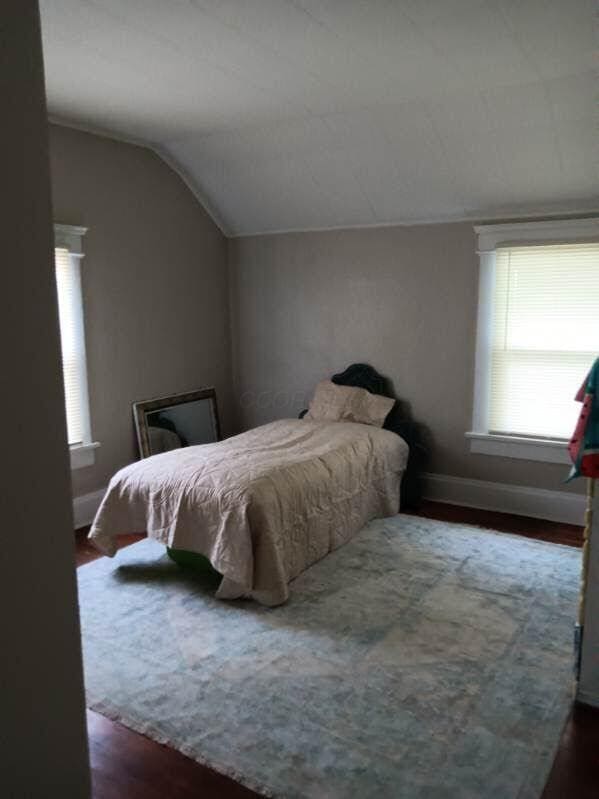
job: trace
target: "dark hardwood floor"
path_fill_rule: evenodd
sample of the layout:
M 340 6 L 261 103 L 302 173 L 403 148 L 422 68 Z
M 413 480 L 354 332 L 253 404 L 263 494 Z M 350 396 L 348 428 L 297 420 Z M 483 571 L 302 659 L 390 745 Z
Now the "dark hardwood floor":
M 599 709 L 580 704 L 575 704 L 561 736 L 560 744 L 546 785 L 541 799 L 597 799 L 599 795 Z
M 221 799 L 249 799 L 258 795 L 230 779 L 182 755 L 92 711 L 88 711 L 88 728 L 94 799 Z M 599 709 L 577 704 L 573 708 L 562 734 L 557 755 L 541 799 L 599 799 Z M 578 547 L 582 546 L 582 528 L 574 525 L 560 524 L 523 517 L 430 502 L 425 502 L 418 515 L 444 521 L 472 524 L 539 539 Z M 100 556 L 85 540 L 86 529 L 77 532 L 77 565 L 82 565 Z M 128 546 L 143 537 L 139 535 L 120 536 L 119 546 Z
M 582 547 L 583 539 L 581 526 L 563 523 L 549 522 L 545 520 L 533 518 L 435 502 L 425 500 L 417 514 L 423 517 L 451 522 L 469 524 L 521 535 L 539 540 L 543 540 L 561 544 Z
M 233 781 L 199 764 L 175 750 L 166 747 L 92 711 L 88 711 L 87 715 L 93 792 L 93 799 L 213 799 L 250 799 L 258 795 Z
M 90 527 L 85 527 L 76 531 L 76 565 L 81 566 L 102 556 L 98 551 L 86 538 Z M 118 545 L 120 549 L 145 538 L 145 535 L 133 533 L 135 534 L 124 534 L 119 536 Z

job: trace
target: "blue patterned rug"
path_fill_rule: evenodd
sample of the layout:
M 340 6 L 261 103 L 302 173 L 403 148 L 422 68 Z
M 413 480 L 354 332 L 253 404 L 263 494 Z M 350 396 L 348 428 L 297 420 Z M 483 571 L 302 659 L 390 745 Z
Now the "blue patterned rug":
M 403 515 L 371 523 L 354 540 L 315 565 L 294 582 L 290 602 L 272 610 L 250 602 L 214 600 L 214 583 L 182 572 L 166 556 L 164 548 L 148 539 L 120 551 L 115 560 L 103 558 L 78 569 L 86 685 L 90 707 L 267 795 L 297 799 L 539 799 L 571 700 L 572 637 L 580 566 L 580 551 L 486 530 Z

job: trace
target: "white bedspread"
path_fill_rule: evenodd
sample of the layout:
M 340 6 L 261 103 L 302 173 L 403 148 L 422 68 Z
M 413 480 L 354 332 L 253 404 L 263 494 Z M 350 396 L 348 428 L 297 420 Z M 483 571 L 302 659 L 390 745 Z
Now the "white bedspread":
M 99 550 L 112 557 L 116 551 L 116 534 L 141 531 L 171 547 L 207 555 L 214 568 L 224 576 L 216 596 L 226 598 L 249 596 L 266 605 L 282 604 L 289 596 L 288 582 L 332 550 L 344 544 L 370 520 L 398 513 L 400 484 L 409 451 L 405 442 L 392 432 L 359 423 L 325 422 L 293 419 L 277 421 L 215 444 L 187 447 L 152 456 L 123 468 L 113 477 L 88 535 Z

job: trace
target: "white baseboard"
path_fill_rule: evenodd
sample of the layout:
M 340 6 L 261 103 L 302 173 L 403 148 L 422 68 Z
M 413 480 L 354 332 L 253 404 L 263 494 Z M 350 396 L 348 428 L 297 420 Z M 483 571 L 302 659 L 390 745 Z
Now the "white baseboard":
M 105 494 L 105 489 L 100 490 L 73 498 L 73 513 L 75 530 L 91 524 L 98 508 Z
M 424 498 L 444 503 L 526 516 L 560 522 L 583 525 L 586 500 L 584 495 L 561 491 L 556 491 L 456 477 L 440 474 L 426 473 L 424 477 Z M 75 529 L 91 524 L 105 492 L 105 488 L 73 499 Z
M 562 491 L 557 491 L 456 477 L 440 474 L 426 473 L 424 477 L 424 496 L 428 499 L 445 503 L 526 516 L 564 523 L 583 525 L 586 500 L 585 495 Z

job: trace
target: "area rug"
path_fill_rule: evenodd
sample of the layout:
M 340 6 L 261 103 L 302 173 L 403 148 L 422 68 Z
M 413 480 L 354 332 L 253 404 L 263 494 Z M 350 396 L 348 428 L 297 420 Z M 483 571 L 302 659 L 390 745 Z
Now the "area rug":
M 571 701 L 572 639 L 580 564 L 578 550 L 481 529 L 401 515 L 369 524 L 353 541 L 322 560 L 293 582 L 290 602 L 272 610 L 248 601 L 215 601 L 213 579 L 187 574 L 168 559 L 162 546 L 148 539 L 120 551 L 114 560 L 103 558 L 79 569 L 79 591 L 88 706 L 233 778 L 262 794 L 289 799 L 539 799 Z

